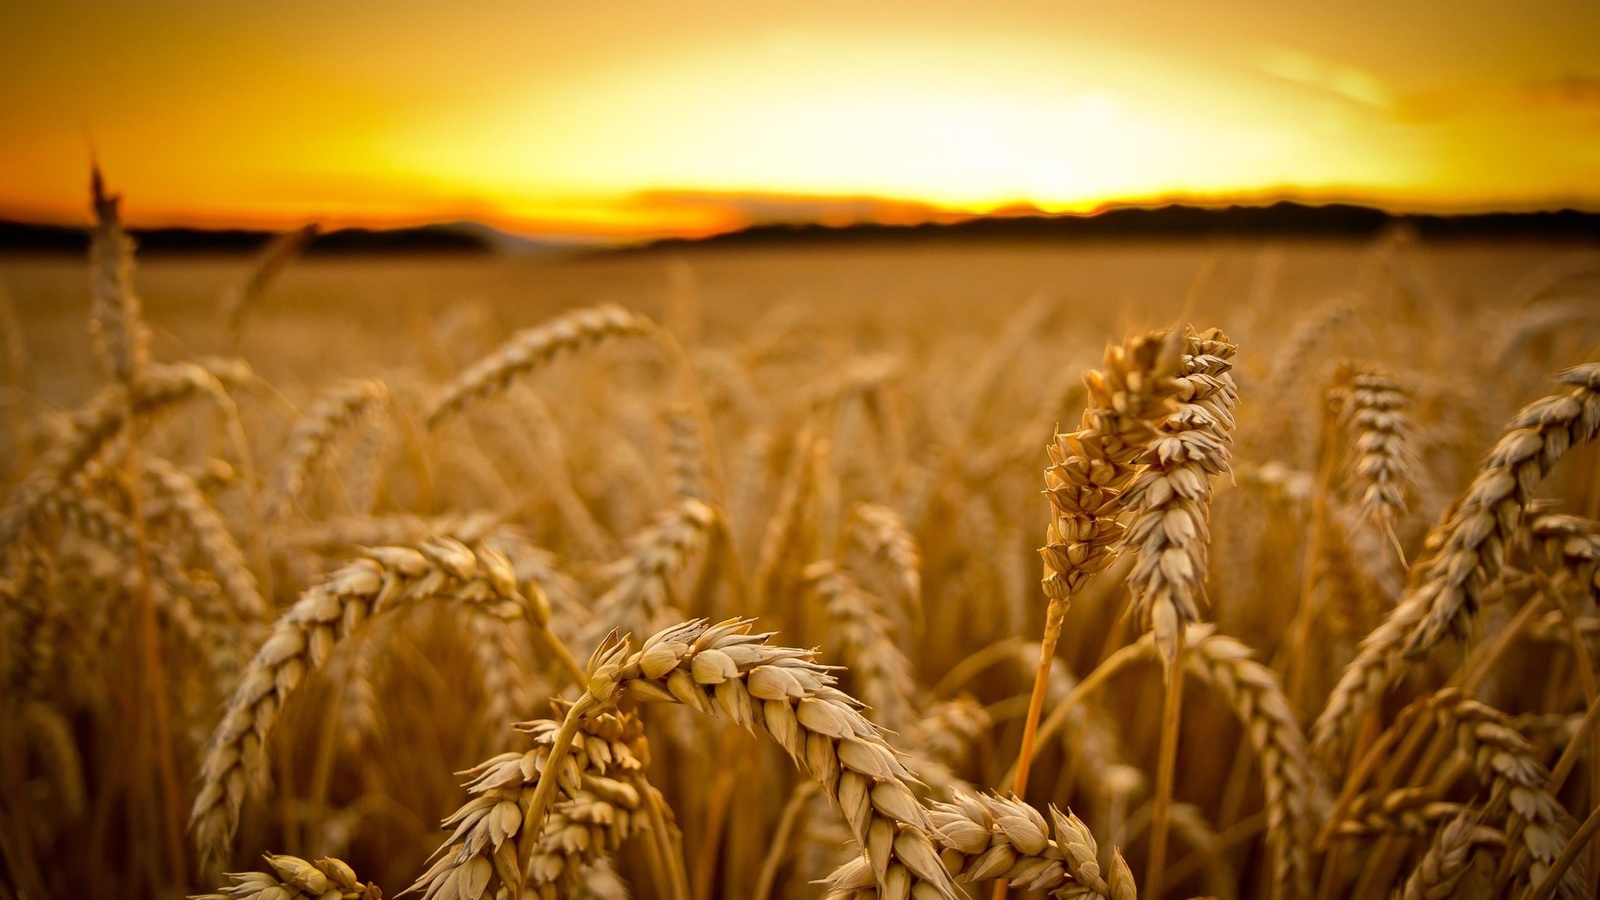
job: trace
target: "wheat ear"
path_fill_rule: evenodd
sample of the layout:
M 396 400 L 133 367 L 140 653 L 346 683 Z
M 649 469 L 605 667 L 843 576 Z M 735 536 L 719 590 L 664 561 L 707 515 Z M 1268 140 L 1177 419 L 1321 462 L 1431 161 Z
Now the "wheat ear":
M 571 895 L 583 870 L 621 845 L 636 829 L 647 827 L 641 786 L 638 778 L 650 758 L 641 723 L 635 715 L 606 713 L 580 719 L 578 733 L 551 780 L 558 782 L 558 793 L 532 856 L 522 895 L 548 900 Z M 516 726 L 535 743 L 530 751 L 502 753 L 465 772 L 470 800 L 442 823 L 455 833 L 432 855 L 430 868 L 408 890 L 420 892 L 424 900 L 449 897 L 470 900 L 493 895 L 498 888 L 517 884 L 520 876 L 516 844 L 525 812 L 547 771 L 561 722 L 539 719 Z
M 1178 408 L 1165 417 L 1145 456 L 1146 468 L 1136 476 L 1123 501 L 1134 513 L 1123 541 L 1140 555 L 1128 579 L 1134 598 L 1134 613 L 1154 635 L 1163 657 L 1170 662 L 1183 629 L 1199 620 L 1206 569 L 1209 534 L 1210 477 L 1229 472 L 1229 447 L 1238 392 L 1229 373 L 1236 348 L 1216 329 L 1189 337 L 1177 391 Z
M 715 625 L 699 619 L 659 631 L 634 652 L 626 641 L 602 645 L 591 660 L 589 688 L 573 709 L 603 710 L 626 696 L 641 702 L 679 703 L 709 714 L 721 713 L 747 729 L 762 728 L 816 779 L 829 799 L 840 808 L 868 859 L 877 882 L 889 897 L 956 898 L 955 888 L 933 842 L 933 822 L 911 789 L 912 776 L 879 732 L 859 711 L 860 703 L 834 687 L 834 677 L 805 650 L 769 645 L 768 634 L 751 634 L 752 620 L 731 619 Z M 546 798 L 534 797 L 522 832 L 525 840 L 537 838 L 554 782 L 540 782 Z
M 1314 727 L 1314 747 L 1329 758 L 1342 750 L 1359 720 L 1385 688 L 1405 670 L 1409 661 L 1421 658 L 1452 633 L 1461 631 L 1476 613 L 1484 592 L 1499 578 L 1509 544 L 1517 534 L 1532 499 L 1533 486 L 1551 470 L 1572 445 L 1593 440 L 1600 428 L 1600 366 L 1599 362 L 1562 371 L 1556 379 L 1575 388 L 1567 394 L 1549 397 L 1527 406 L 1513 418 L 1454 512 L 1435 529 L 1429 540 L 1440 548 L 1425 564 L 1388 618 L 1368 635 L 1336 685 Z
M 691 407 L 678 406 L 669 410 L 664 417 L 668 435 L 667 458 L 674 495 L 710 502 L 710 481 L 706 458 L 707 449 L 699 418 Z
M 382 381 L 366 379 L 340 385 L 320 397 L 300 419 L 289 436 L 277 477 L 275 491 L 268 500 L 267 513 L 268 521 L 278 521 L 287 516 L 302 493 L 313 464 L 324 455 L 340 432 L 350 428 L 366 414 L 388 402 L 389 391 Z
M 1558 567 L 1556 578 L 1578 585 L 1591 599 L 1600 600 L 1600 522 L 1583 517 L 1555 514 L 1543 514 L 1534 518 L 1528 528 L 1531 542 L 1550 562 Z
M 1155 434 L 1155 424 L 1168 412 L 1184 345 L 1176 331 L 1164 335 L 1148 334 L 1106 349 L 1103 369 L 1084 374 L 1088 400 L 1079 432 L 1056 434 L 1048 448 L 1051 464 L 1045 471 L 1046 495 L 1051 512 L 1044 547 L 1039 551 L 1043 562 L 1042 588 L 1048 602 L 1038 661 L 1012 788 L 1020 795 L 1026 791 L 1038 728 L 1060 632 L 1073 596 L 1097 573 L 1115 561 L 1125 531 L 1118 520 L 1124 508 L 1123 492 L 1135 472 L 1136 461 Z
M 228 878 L 234 883 L 213 893 L 190 896 L 190 900 L 297 900 L 301 898 L 315 898 L 319 900 L 382 900 L 382 891 L 372 883 L 361 883 L 350 865 L 338 859 L 324 858 L 312 863 L 294 856 L 266 854 L 265 858 L 272 872 L 229 873 Z
M 1480 779 L 1490 787 L 1489 807 L 1493 810 L 1510 808 L 1507 861 L 1511 875 L 1531 886 L 1541 882 L 1570 836 L 1563 809 L 1545 788 L 1548 774 L 1532 755 L 1532 745 L 1511 726 L 1510 717 L 1451 688 L 1437 694 L 1435 701 L 1440 727 L 1453 730 L 1459 750 L 1470 759 Z M 1584 896 L 1583 866 L 1577 864 L 1566 871 L 1556 891 L 1562 899 Z
M 856 692 L 867 704 L 874 722 L 893 731 L 899 731 L 913 720 L 917 687 L 911 662 L 895 642 L 892 626 L 884 614 L 881 600 L 863 589 L 833 561 L 827 560 L 809 565 L 803 573 L 817 599 L 821 602 L 828 620 L 830 637 L 838 643 L 839 650 L 849 668 Z
M 608 565 L 603 574 L 610 587 L 593 604 L 595 613 L 587 643 L 596 644 L 607 629 L 643 630 L 660 628 L 673 611 L 680 617 L 685 606 L 676 586 L 682 573 L 705 554 L 718 521 L 718 513 L 707 504 L 691 497 L 684 497 L 671 509 L 659 515 L 651 525 L 629 539 L 629 550 L 626 556 Z
M 310 223 L 297 229 L 283 233 L 272 239 L 262 250 L 254 263 L 248 276 L 240 285 L 227 291 L 222 298 L 221 311 L 231 347 L 236 350 L 242 338 L 247 315 L 258 303 L 268 288 L 291 263 L 300 256 L 321 231 L 317 223 Z
M 1088 897 L 1106 898 L 1130 896 L 1131 872 L 1117 893 L 1102 875 L 1098 858 L 1098 845 L 1089 829 L 1074 815 L 1052 807 L 1049 825 L 1036 810 L 1014 797 L 963 794 L 950 803 L 935 803 L 932 812 L 943 862 L 961 884 L 991 880 L 1065 900 Z M 858 858 L 830 874 L 828 900 L 876 900 L 883 895 L 873 884 L 870 867 Z M 1120 853 L 1114 853 L 1115 861 L 1121 862 Z
M 1409 393 L 1394 379 L 1372 368 L 1354 367 L 1338 374 L 1333 395 L 1341 420 L 1350 433 L 1351 451 L 1348 457 L 1346 483 L 1360 507 L 1362 517 L 1388 531 L 1404 511 L 1407 489 L 1416 480 L 1417 462 L 1412 447 L 1414 428 L 1409 412 L 1411 401 Z
M 539 326 L 519 331 L 491 355 L 468 368 L 446 385 L 426 413 L 426 423 L 432 427 L 476 401 L 504 390 L 513 380 L 543 366 L 559 355 L 615 338 L 627 336 L 647 336 L 655 333 L 656 325 L 650 319 L 615 305 L 604 305 L 570 312 Z
M 252 376 L 248 366 L 237 360 L 207 360 L 200 363 L 151 364 L 140 383 L 132 391 L 121 385 L 108 386 L 70 417 L 67 437 L 48 452 L 37 467 L 15 488 L 0 513 L 0 546 L 10 546 L 31 522 L 45 498 L 58 491 L 103 452 L 126 428 L 131 414 L 135 418 L 146 416 L 201 393 L 225 398 L 227 387 L 247 383 Z
M 264 772 L 267 742 L 283 706 L 309 671 L 322 667 L 338 645 L 369 618 L 406 603 L 434 598 L 484 604 L 508 619 L 522 616 L 525 602 L 517 592 L 514 568 L 504 554 L 485 548 L 474 550 L 452 539 L 435 538 L 415 547 L 380 547 L 335 571 L 326 582 L 308 589 L 278 621 L 246 669 L 215 732 L 201 764 L 201 787 L 191 810 L 190 825 L 196 845 L 208 867 L 227 859 L 251 778 Z
M 91 278 L 91 314 L 90 329 L 95 349 L 112 380 L 123 385 L 136 385 L 141 381 L 149 360 L 148 331 L 141 318 L 141 303 L 133 287 L 133 259 L 134 243 L 123 228 L 119 210 L 120 196 L 107 194 L 101 172 L 97 168 L 92 173 L 91 186 L 95 225 L 91 234 L 90 258 Z
M 1463 810 L 1437 831 L 1427 851 L 1407 878 L 1401 890 L 1401 900 L 1446 900 L 1457 895 L 1457 888 L 1471 861 L 1472 853 L 1482 830 L 1477 815 L 1470 810 Z
M 1464 811 L 1463 804 L 1440 799 L 1439 792 L 1432 787 L 1406 787 L 1384 792 L 1370 792 L 1356 797 L 1334 827 L 1341 837 L 1367 837 L 1395 833 L 1416 836 L 1425 836 Z
M 189 475 L 162 459 L 147 456 L 144 461 L 145 474 L 155 497 L 165 500 L 184 522 L 239 617 L 246 622 L 253 622 L 265 615 L 267 608 L 255 578 L 248 566 L 243 553 L 219 514 Z
M 1191 672 L 1210 685 L 1231 707 L 1256 753 L 1265 799 L 1274 884 L 1279 896 L 1309 896 L 1312 846 L 1327 802 L 1326 792 L 1310 759 L 1302 727 L 1274 671 L 1253 658 L 1253 651 L 1237 640 L 1217 633 L 1209 626 L 1193 626 L 1186 637 L 1184 659 Z
M 883 571 L 894 588 L 895 597 L 907 610 L 907 618 L 915 632 L 920 634 L 923 628 L 924 616 L 922 596 L 921 555 L 916 539 L 902 516 L 894 509 L 879 504 L 861 503 L 853 507 L 847 535 L 851 544 Z

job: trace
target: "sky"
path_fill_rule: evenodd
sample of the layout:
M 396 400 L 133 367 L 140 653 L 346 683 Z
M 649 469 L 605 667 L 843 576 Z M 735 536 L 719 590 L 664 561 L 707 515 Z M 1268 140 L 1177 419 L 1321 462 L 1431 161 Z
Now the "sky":
M 134 225 L 288 227 L 308 221 L 384 226 L 471 219 L 518 232 L 609 239 L 708 234 L 762 221 L 922 221 L 1001 211 L 1087 212 L 1109 204 L 1290 198 L 1365 202 L 1403 211 L 1600 207 L 1600 4 L 1589 0 L 1291 3 L 1238 0 L 936 0 L 861 2 L 722 0 L 539 2 L 145 0 L 8 0 L 0 6 L 0 218 L 83 222 L 91 158 L 102 166 Z

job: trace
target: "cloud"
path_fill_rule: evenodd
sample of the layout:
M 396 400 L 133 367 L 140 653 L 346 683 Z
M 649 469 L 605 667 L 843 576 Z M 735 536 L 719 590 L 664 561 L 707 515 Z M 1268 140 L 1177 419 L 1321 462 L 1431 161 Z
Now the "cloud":
M 1381 78 L 1363 69 L 1318 57 L 1303 51 L 1275 45 L 1263 51 L 1253 67 L 1273 77 L 1325 91 L 1360 105 L 1381 109 L 1390 109 L 1394 103 L 1394 92 Z

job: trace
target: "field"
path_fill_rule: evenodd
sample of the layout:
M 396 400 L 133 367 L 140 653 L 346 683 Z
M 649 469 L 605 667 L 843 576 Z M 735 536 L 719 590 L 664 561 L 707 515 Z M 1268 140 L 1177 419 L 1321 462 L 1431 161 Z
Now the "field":
M 632 252 L 574 258 L 308 256 L 249 289 L 249 259 L 127 256 L 108 218 L 92 259 L 0 257 L 6 391 L 0 718 L 0 897 L 175 896 L 230 886 L 234 897 L 423 895 L 615 898 L 984 897 L 1009 878 L 1013 897 L 1592 896 L 1600 865 L 1586 842 L 1600 822 L 1600 702 L 1592 656 L 1600 650 L 1600 255 L 1573 245 L 1422 243 L 1400 231 L 1371 242 L 918 243 Z M 1019 753 L 1032 745 L 1025 791 L 1011 795 Z M 1060 637 L 1041 666 L 1047 620 Z

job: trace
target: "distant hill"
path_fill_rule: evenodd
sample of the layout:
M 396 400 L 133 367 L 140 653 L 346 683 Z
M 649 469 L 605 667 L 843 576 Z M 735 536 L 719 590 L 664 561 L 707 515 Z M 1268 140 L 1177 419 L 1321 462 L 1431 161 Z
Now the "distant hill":
M 344 229 L 319 234 L 307 250 L 310 255 L 424 253 L 525 255 L 597 249 L 603 253 L 631 253 L 684 248 L 915 241 L 934 239 L 1052 240 L 1187 239 L 1211 237 L 1363 239 L 1397 225 L 1406 225 L 1426 239 L 1523 239 L 1600 242 L 1600 213 L 1567 210 L 1543 212 L 1504 212 L 1460 215 L 1400 214 L 1349 204 L 1311 205 L 1285 201 L 1269 205 L 1212 207 L 1178 204 L 1156 207 L 1121 207 L 1090 215 L 1009 214 L 977 217 L 957 222 L 910 225 L 859 224 L 840 226 L 813 224 L 765 224 L 704 238 L 671 238 L 611 248 L 519 236 L 471 221 L 390 230 Z M 250 253 L 262 248 L 274 235 L 264 231 L 169 228 L 132 231 L 143 253 Z M 79 227 L 40 225 L 0 220 L 0 253 L 86 253 L 87 231 Z
M 557 245 L 508 234 L 478 223 L 454 223 L 388 230 L 342 229 L 319 234 L 306 250 L 309 255 L 353 254 L 424 253 L 470 254 L 494 252 L 512 254 L 552 252 L 566 248 Z M 248 230 L 210 230 L 186 228 L 132 229 L 142 254 L 196 253 L 246 254 L 259 250 L 276 235 L 272 232 Z M 0 253 L 87 253 L 89 233 L 82 227 L 41 225 L 0 220 Z
M 1393 214 L 1373 208 L 1344 204 L 1314 205 L 1280 202 L 1264 206 L 1205 207 L 1179 204 L 1151 208 L 1135 207 L 1116 208 L 1092 215 L 1029 215 L 980 217 L 958 222 L 911 225 L 860 224 L 838 227 L 813 224 L 771 224 L 701 239 L 667 239 L 630 247 L 626 251 L 676 249 L 694 246 L 752 246 L 795 243 L 838 243 L 922 240 L 932 238 L 985 238 L 1019 240 L 1239 237 L 1262 238 L 1367 238 L 1395 225 L 1408 225 L 1422 237 L 1432 239 L 1474 239 L 1483 238 L 1600 241 L 1600 214 L 1573 210 L 1455 215 Z

